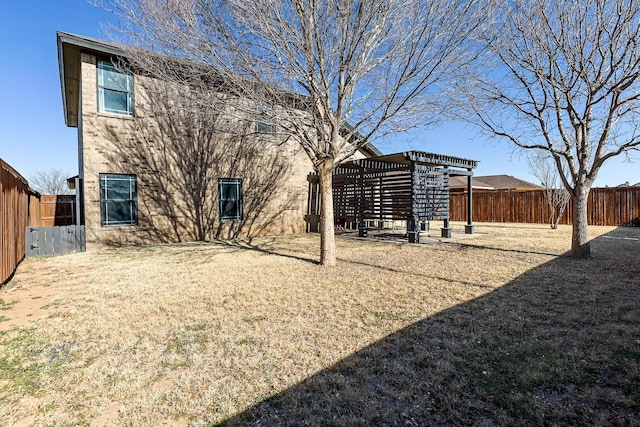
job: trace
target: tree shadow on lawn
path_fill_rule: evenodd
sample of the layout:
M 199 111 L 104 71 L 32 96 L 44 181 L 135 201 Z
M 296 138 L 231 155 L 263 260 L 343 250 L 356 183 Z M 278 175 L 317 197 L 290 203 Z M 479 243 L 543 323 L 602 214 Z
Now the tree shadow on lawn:
M 206 243 L 217 248 L 223 248 L 228 252 L 244 252 L 249 251 L 264 255 L 270 255 L 288 258 L 317 265 L 321 264 L 314 258 L 297 255 L 281 245 L 281 239 L 266 237 L 268 236 L 260 236 L 257 240 L 254 238 L 248 238 L 236 240 L 217 240 Z
M 227 425 L 607 425 L 639 425 L 640 416 L 640 231 L 636 229 L 618 229 L 592 242 L 594 259 L 576 260 L 562 256 L 531 270 L 492 293 L 441 312 L 386 337 L 286 390 L 263 401 L 223 423 Z
M 257 243 L 254 238 L 249 238 L 241 240 L 237 240 L 229 241 L 221 240 L 213 242 L 214 244 L 223 246 L 231 250 L 244 251 L 248 250 L 266 255 L 273 255 L 292 259 L 318 265 L 320 264 L 318 260 L 314 258 L 297 255 L 278 244 L 279 239 L 264 237 L 260 237 Z
M 118 247 L 107 247 L 103 248 L 103 254 L 110 253 L 114 256 L 124 256 L 125 251 L 131 256 L 160 255 L 167 261 L 171 260 L 186 265 L 192 264 L 201 265 L 218 257 L 227 255 L 231 253 L 244 253 L 248 251 L 264 255 L 271 255 L 288 258 L 312 264 L 319 265 L 319 261 L 313 257 L 305 257 L 303 252 L 299 252 L 303 255 L 297 255 L 289 249 L 282 245 L 280 238 L 261 236 L 257 238 L 248 238 L 233 240 L 222 240 L 200 241 L 146 245 L 132 245 L 124 248 Z

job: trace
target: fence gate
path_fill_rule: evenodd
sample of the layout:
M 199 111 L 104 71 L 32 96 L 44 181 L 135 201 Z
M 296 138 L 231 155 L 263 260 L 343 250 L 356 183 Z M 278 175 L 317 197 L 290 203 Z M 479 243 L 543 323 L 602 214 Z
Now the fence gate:
M 35 227 L 27 227 L 26 232 L 25 257 L 44 256 L 54 256 L 68 254 L 78 252 L 83 252 L 86 250 L 85 241 L 85 225 L 71 225 L 69 226 Z

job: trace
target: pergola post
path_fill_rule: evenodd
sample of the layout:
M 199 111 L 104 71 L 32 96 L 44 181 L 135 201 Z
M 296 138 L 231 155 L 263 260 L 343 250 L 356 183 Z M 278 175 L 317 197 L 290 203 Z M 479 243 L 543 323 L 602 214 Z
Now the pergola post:
M 357 217 L 358 237 L 368 237 L 368 230 L 364 219 L 365 201 L 365 197 L 364 174 L 365 168 L 360 165 L 358 177 L 356 182 L 359 189 L 357 209 Z
M 446 217 L 445 219 L 444 217 L 444 223 L 442 228 L 441 229 L 441 237 L 444 238 L 451 238 L 452 236 L 452 231 L 449 222 L 449 212 L 447 212 Z M 445 176 L 448 188 L 449 174 L 449 169 L 450 168 L 446 167 L 444 169 L 446 176 Z M 450 192 L 449 188 L 446 189 Z
M 470 173 L 467 178 L 467 223 L 465 226 L 465 234 L 474 234 L 474 227 L 472 221 L 473 204 L 472 191 L 472 178 L 471 169 L 468 169 Z
M 418 177 L 415 175 L 419 172 L 416 171 L 415 163 L 412 159 L 410 162 L 411 184 L 411 216 L 407 219 L 406 226 L 408 239 L 409 243 L 420 243 L 420 231 L 419 222 L 417 215 L 416 199 L 418 191 Z
M 444 238 L 451 238 L 452 236 L 452 230 L 449 223 L 449 219 L 444 219 L 444 223 L 442 228 L 441 229 L 441 237 Z
M 414 217 L 407 220 L 407 227 L 408 243 L 420 243 L 420 229 L 418 221 L 416 221 Z

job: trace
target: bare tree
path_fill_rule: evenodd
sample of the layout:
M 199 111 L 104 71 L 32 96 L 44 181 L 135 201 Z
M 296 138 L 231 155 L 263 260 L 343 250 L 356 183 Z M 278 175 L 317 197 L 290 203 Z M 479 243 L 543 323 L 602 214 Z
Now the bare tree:
M 54 169 L 39 171 L 32 175 L 29 181 L 29 185 L 41 194 L 64 195 L 73 194 L 73 191 L 68 187 L 67 182 L 68 174 L 59 169 Z
M 549 209 L 549 219 L 551 228 L 556 230 L 563 215 L 567 205 L 571 198 L 571 194 L 563 185 L 558 173 L 554 159 L 547 151 L 537 150 L 528 156 L 528 162 L 530 171 L 541 183 L 545 189 L 545 195 Z
M 105 0 L 122 21 L 117 31 L 124 36 L 123 44 L 136 47 L 130 53 L 136 65 L 166 79 L 184 82 L 186 74 L 191 85 L 201 82 L 222 84 L 227 92 L 247 100 L 246 107 L 270 117 L 278 132 L 296 140 L 306 152 L 319 176 L 321 187 L 321 263 L 326 266 L 336 264 L 332 191 L 332 172 L 335 166 L 349 157 L 375 137 L 429 123 L 441 112 L 450 85 L 445 80 L 469 58 L 463 44 L 477 21 L 471 17 L 476 2 L 461 0 L 345 0 L 231 0 L 221 1 L 199 0 L 166 1 L 148 0 Z M 150 50 L 168 57 L 181 58 L 208 68 L 192 67 L 184 61 L 176 71 L 175 61 L 140 54 L 141 50 Z
M 507 2 L 488 0 L 486 11 L 489 18 L 479 38 L 487 56 L 470 75 L 469 102 L 472 120 L 497 137 L 503 138 L 522 148 L 547 151 L 553 159 L 564 187 L 570 192 L 573 203 L 573 232 L 571 252 L 574 257 L 590 257 L 590 249 L 587 231 L 587 203 L 589 192 L 600 169 L 608 159 L 637 150 L 640 144 L 638 121 L 640 89 L 640 2 L 633 0 L 515 0 Z

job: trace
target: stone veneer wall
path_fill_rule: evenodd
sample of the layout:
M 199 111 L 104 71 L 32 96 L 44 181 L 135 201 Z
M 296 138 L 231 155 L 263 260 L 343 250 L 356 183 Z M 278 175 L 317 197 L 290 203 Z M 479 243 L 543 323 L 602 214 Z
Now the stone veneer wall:
M 84 181 L 84 199 L 87 248 L 101 244 L 140 244 L 196 240 L 190 230 L 192 226 L 183 212 L 189 205 L 189 195 L 177 190 L 170 177 L 177 177 L 176 164 L 163 156 L 158 127 L 143 125 L 155 119 L 143 107 L 144 103 L 154 102 L 144 92 L 142 82 L 149 78 L 134 75 L 135 118 L 97 112 L 97 72 L 95 56 L 83 53 L 81 60 L 81 98 L 79 132 L 79 144 L 81 151 L 81 176 Z M 305 230 L 304 216 L 306 209 L 308 186 L 305 176 L 313 170 L 310 160 L 295 142 L 289 141 L 284 147 L 277 147 L 277 151 L 264 153 L 261 157 L 283 156 L 288 169 L 267 201 L 261 201 L 260 211 L 246 223 L 240 224 L 217 222 L 205 239 L 236 237 L 264 234 L 299 233 Z M 100 217 L 99 173 L 135 174 L 137 178 L 139 222 L 137 226 L 102 227 Z M 246 210 L 261 196 L 245 189 L 245 215 L 254 215 Z M 250 171 L 250 175 L 272 173 L 268 170 Z M 151 156 L 151 162 L 140 157 L 140 153 Z M 243 176 L 220 176 L 226 178 L 247 178 Z M 159 174 L 164 174 L 164 180 L 157 179 Z M 173 205 L 167 206 L 168 195 Z M 168 214 L 173 209 L 175 214 Z M 263 162 L 259 167 L 265 167 Z

